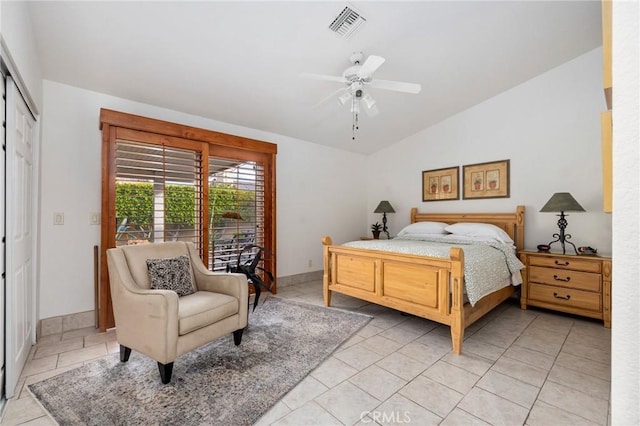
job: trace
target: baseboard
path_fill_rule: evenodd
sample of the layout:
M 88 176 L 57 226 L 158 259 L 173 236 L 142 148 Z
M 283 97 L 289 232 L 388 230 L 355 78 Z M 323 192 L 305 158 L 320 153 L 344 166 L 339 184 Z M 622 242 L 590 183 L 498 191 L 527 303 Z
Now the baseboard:
M 96 322 L 95 311 L 89 311 L 65 315 L 47 318 L 39 320 L 36 331 L 36 339 L 38 340 L 40 337 L 54 334 L 59 334 L 78 329 L 97 326 Z
M 313 281 L 322 280 L 323 274 L 323 270 L 314 271 L 300 274 L 286 276 L 277 278 L 277 287 L 280 288 L 298 284 L 306 282 Z

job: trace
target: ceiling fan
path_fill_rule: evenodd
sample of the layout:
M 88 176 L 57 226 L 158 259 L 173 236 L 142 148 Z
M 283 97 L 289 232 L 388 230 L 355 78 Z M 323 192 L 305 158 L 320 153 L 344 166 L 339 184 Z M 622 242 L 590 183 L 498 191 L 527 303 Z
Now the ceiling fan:
M 380 89 L 416 94 L 421 91 L 421 84 L 377 79 L 373 79 L 373 73 L 386 61 L 382 56 L 371 55 L 362 63 L 364 56 L 362 52 L 355 52 L 350 55 L 349 60 L 353 65 L 348 68 L 339 76 L 308 73 L 304 73 L 299 76 L 305 78 L 342 83 L 346 86 L 339 89 L 320 101 L 318 105 L 322 104 L 336 97 L 341 106 L 351 101 L 351 111 L 354 117 L 352 129 L 353 133 L 353 139 L 355 139 L 355 132 L 358 128 L 358 115 L 363 103 L 365 112 L 372 116 L 377 115 L 376 101 L 366 89 L 367 86 Z

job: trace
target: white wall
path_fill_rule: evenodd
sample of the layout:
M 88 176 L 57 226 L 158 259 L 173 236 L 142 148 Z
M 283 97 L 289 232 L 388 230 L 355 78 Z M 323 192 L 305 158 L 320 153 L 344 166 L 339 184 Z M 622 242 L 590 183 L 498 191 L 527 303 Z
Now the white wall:
M 611 254 L 611 216 L 602 212 L 602 182 L 600 112 L 606 109 L 602 88 L 602 50 L 598 48 L 575 59 L 374 154 L 368 159 L 369 187 L 368 209 L 371 213 L 381 198 L 389 200 L 398 213 L 390 215 L 391 233 L 397 233 L 409 220 L 410 207 L 418 207 L 420 211 L 456 212 L 513 211 L 516 205 L 525 205 L 525 246 L 530 249 L 553 240 L 552 234 L 558 231 L 556 215 L 538 211 L 555 192 L 571 192 L 587 213 L 569 213 L 567 230 L 576 246 L 591 245 L 604 254 Z M 498 160 L 510 159 L 510 198 L 422 202 L 421 171 Z M 369 223 L 379 219 L 379 215 L 369 213 Z
M 614 184 L 613 203 L 613 245 L 612 322 L 612 425 L 640 425 L 640 335 L 637 328 L 640 323 L 640 289 L 638 283 L 640 272 L 639 260 L 640 244 L 640 200 L 638 188 L 640 188 L 640 100 L 640 54 L 640 35 L 638 29 L 640 18 L 640 8 L 637 2 L 613 2 L 613 118 L 614 122 L 613 143 Z
M 29 106 L 39 112 L 42 106 L 42 74 L 35 41 L 33 35 L 31 22 L 28 12 L 28 2 L 20 1 L 0 1 L 0 31 L 3 57 L 13 66 L 12 74 Z
M 89 213 L 101 211 L 101 134 L 99 128 L 99 112 L 102 107 L 271 142 L 278 145 L 277 166 L 277 225 L 278 277 L 322 269 L 321 235 L 331 230 L 338 238 L 356 237 L 366 201 L 363 156 L 277 135 L 231 125 L 44 80 L 44 94 L 42 164 L 40 296 L 39 318 L 92 310 L 94 297 L 93 274 L 93 245 L 100 245 L 100 227 L 89 224 Z M 53 226 L 54 212 L 64 212 L 64 226 Z M 307 267 L 310 259 L 313 267 Z

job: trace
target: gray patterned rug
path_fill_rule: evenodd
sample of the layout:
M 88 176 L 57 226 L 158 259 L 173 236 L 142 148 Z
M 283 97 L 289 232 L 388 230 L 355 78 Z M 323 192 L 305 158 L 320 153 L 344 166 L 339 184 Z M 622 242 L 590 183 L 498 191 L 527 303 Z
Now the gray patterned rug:
M 120 363 L 118 354 L 92 362 L 82 367 L 28 386 L 32 393 L 61 425 L 249 425 L 254 423 L 283 396 L 345 341 L 369 321 L 370 317 L 350 312 L 316 306 L 270 297 L 251 314 L 241 345 L 236 348 L 230 335 L 182 356 L 175 361 L 172 381 L 166 385 L 161 384 L 156 362 L 133 351 L 128 362 Z

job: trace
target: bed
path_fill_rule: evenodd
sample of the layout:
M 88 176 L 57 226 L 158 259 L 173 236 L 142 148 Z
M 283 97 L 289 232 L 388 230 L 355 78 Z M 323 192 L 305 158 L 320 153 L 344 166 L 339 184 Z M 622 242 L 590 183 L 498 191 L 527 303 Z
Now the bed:
M 330 306 L 332 292 L 336 292 L 411 314 L 450 326 L 453 353 L 461 354 L 465 328 L 472 324 L 512 295 L 515 286 L 501 284 L 477 300 L 469 301 L 465 289 L 465 251 L 470 252 L 464 244 L 449 244 L 448 255 L 440 257 L 382 250 L 379 242 L 354 242 L 350 245 L 333 245 L 332 240 L 328 235 L 322 238 L 324 258 L 323 293 L 325 306 Z M 416 208 L 411 209 L 410 224 L 422 222 L 466 225 L 471 224 L 490 224 L 504 231 L 513 242 L 514 256 L 524 248 L 524 206 L 518 206 L 514 213 L 419 213 Z M 467 280 L 472 280 L 471 272 L 467 270 Z

